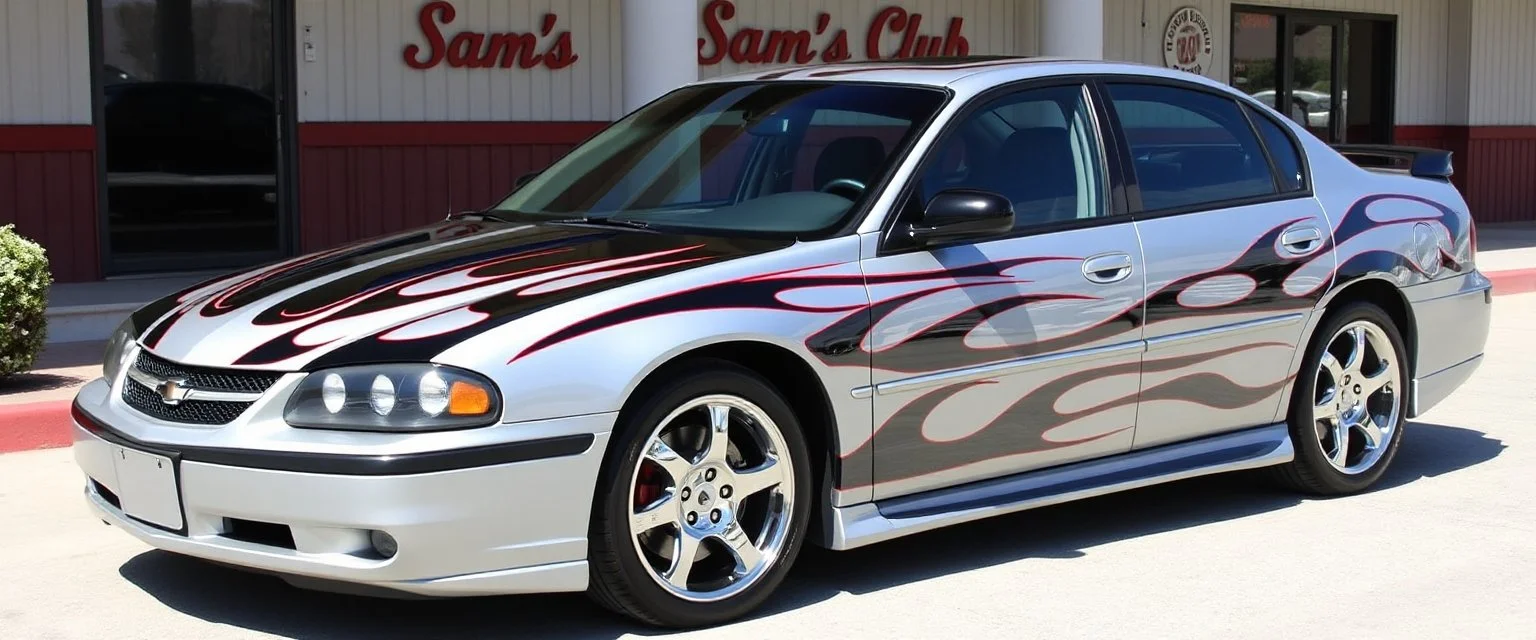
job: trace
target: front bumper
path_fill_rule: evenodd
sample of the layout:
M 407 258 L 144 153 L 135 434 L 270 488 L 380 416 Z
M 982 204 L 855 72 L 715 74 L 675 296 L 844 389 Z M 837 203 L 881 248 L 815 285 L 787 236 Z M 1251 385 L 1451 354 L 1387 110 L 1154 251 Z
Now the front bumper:
M 433 596 L 485 595 L 585 590 L 587 583 L 587 530 L 596 479 L 614 414 L 598 414 L 531 423 L 492 426 L 461 438 L 475 444 L 454 448 L 421 448 L 450 442 L 436 433 L 414 439 L 400 434 L 309 432 L 285 439 L 274 433 L 284 427 L 246 419 L 218 429 L 177 427 L 149 419 L 123 405 L 105 380 L 95 381 L 82 390 L 75 403 L 74 456 L 86 475 L 86 501 L 101 518 L 159 549 L 279 574 Z M 174 530 L 128 515 L 122 490 L 135 491 L 135 482 L 119 483 L 114 458 L 122 448 L 166 456 L 174 461 L 176 488 L 182 512 L 182 528 Z M 369 534 L 384 531 L 397 542 L 398 552 L 388 559 L 375 552 Z M 281 448 L 231 447 L 223 443 L 252 439 L 252 433 L 269 433 Z M 250 522 L 278 535 L 252 539 Z M 295 441 L 319 437 L 324 446 L 299 447 Z M 247 430 L 243 437 L 218 431 Z

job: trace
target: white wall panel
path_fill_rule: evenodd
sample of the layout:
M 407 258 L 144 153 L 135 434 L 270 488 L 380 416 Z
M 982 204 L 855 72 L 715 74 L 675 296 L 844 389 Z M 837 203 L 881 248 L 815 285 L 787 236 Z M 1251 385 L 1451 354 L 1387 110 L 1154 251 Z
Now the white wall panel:
M 1392 15 L 1397 17 L 1398 38 L 1396 80 L 1396 125 L 1442 124 L 1446 122 L 1449 108 L 1448 89 L 1450 81 L 1447 54 L 1449 43 L 1449 3 L 1469 0 L 1263 0 L 1237 3 L 1258 6 L 1273 6 Z M 1106 58 L 1162 65 L 1162 30 L 1175 10 L 1185 6 L 1196 6 L 1212 24 L 1214 44 L 1211 78 L 1227 82 L 1230 66 L 1230 38 L 1233 2 L 1229 0 L 1105 0 Z M 1532 3 L 1527 0 L 1496 0 L 1529 13 Z M 1528 43 L 1535 32 L 1528 25 L 1523 32 Z M 1529 52 L 1520 60 L 1536 61 Z
M 300 121 L 575 121 L 610 120 L 621 113 L 617 48 L 619 28 L 616 0 L 454 0 L 457 16 L 453 22 L 440 28 L 446 40 L 461 31 L 538 33 L 545 13 L 559 15 L 551 35 L 538 38 L 540 52 L 560 33 L 569 30 L 577 61 L 557 71 L 546 68 L 451 68 L 446 62 L 427 70 L 412 69 L 404 61 L 404 48 L 412 43 L 423 47 L 422 58 L 430 50 L 417 20 L 427 0 L 298 0 Z M 303 47 L 307 36 L 315 48 L 316 61 L 304 62 Z
M 89 124 L 91 120 L 88 17 L 86 0 L 0 0 L 0 124 Z
M 1031 55 L 1037 52 L 1037 0 L 907 0 L 900 2 L 884 0 L 734 0 L 735 16 L 721 23 L 729 37 L 743 28 L 805 30 L 812 32 L 811 46 L 819 54 L 816 63 L 821 63 L 820 54 L 830 46 L 838 30 L 846 29 L 848 50 L 854 60 L 866 60 L 867 38 L 876 16 L 886 7 L 899 6 L 910 13 L 923 14 L 919 35 L 942 36 L 947 32 L 951 17 L 963 17 L 962 33 L 968 42 L 970 55 L 1007 54 Z M 721 63 L 702 66 L 699 72 L 701 79 L 748 70 L 786 66 L 778 62 L 755 64 L 734 62 L 727 56 Z M 699 0 L 699 37 L 706 40 L 705 54 L 713 53 L 714 43 L 706 29 L 703 11 L 712 0 Z M 901 36 L 886 28 L 880 39 L 880 51 L 894 51 L 900 46 Z M 822 34 L 815 34 L 818 15 L 821 11 L 831 15 L 830 24 Z
M 1472 7 L 1471 71 L 1469 116 L 1471 125 L 1536 125 L 1536 60 L 1536 3 L 1531 0 L 1476 0 Z

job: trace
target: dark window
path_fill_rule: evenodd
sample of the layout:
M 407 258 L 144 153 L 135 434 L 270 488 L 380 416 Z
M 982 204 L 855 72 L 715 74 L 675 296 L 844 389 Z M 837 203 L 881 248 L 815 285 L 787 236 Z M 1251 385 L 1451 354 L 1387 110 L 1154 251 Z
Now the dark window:
M 1250 117 L 1262 137 L 1278 172 L 1278 179 L 1282 190 L 1287 192 L 1302 190 L 1304 182 L 1300 153 L 1292 138 L 1288 135 L 1270 118 L 1251 108 L 1247 108 Z
M 942 190 L 960 188 L 986 190 L 1004 195 L 1014 204 L 1016 229 L 1105 215 L 1101 157 L 1090 105 L 1081 86 L 1073 85 L 1023 91 L 997 99 L 970 115 L 940 144 L 924 172 L 918 194 L 924 203 Z
M 1197 90 L 1160 85 L 1111 84 L 1108 89 L 1130 147 L 1144 209 L 1156 211 L 1217 203 L 1275 193 L 1275 183 L 1258 139 L 1235 101 Z

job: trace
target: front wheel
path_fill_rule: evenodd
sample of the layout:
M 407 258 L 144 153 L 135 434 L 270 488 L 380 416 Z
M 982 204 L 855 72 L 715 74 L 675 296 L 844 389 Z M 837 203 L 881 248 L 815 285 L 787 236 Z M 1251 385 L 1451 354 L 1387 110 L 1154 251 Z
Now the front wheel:
M 784 578 L 803 541 L 813 495 L 806 442 L 795 415 L 777 391 L 759 376 L 728 362 L 709 361 L 655 391 L 633 411 L 625 411 L 615 431 L 615 442 L 600 477 L 590 539 L 593 598 L 608 608 L 654 625 L 686 627 L 721 623 L 747 613 L 762 603 Z
M 1401 443 L 1407 412 L 1407 352 L 1398 328 L 1387 314 L 1374 305 L 1357 301 L 1330 313 L 1320 326 L 1315 340 L 1298 376 L 1290 410 L 1290 428 L 1297 455 L 1293 461 L 1276 469 L 1281 480 L 1297 489 L 1319 495 L 1344 495 L 1370 488 L 1385 472 Z

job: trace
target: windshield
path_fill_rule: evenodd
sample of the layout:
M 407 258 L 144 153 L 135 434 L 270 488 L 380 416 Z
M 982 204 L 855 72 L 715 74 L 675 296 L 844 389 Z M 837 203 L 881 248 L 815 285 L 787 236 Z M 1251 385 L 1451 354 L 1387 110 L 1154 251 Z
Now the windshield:
M 709 84 L 677 90 L 619 121 L 580 146 L 521 187 L 494 209 L 497 213 L 552 219 L 622 222 L 683 229 L 804 234 L 838 227 L 894 165 L 899 152 L 946 100 L 941 90 L 901 86 L 846 83 L 777 82 L 745 84 Z

